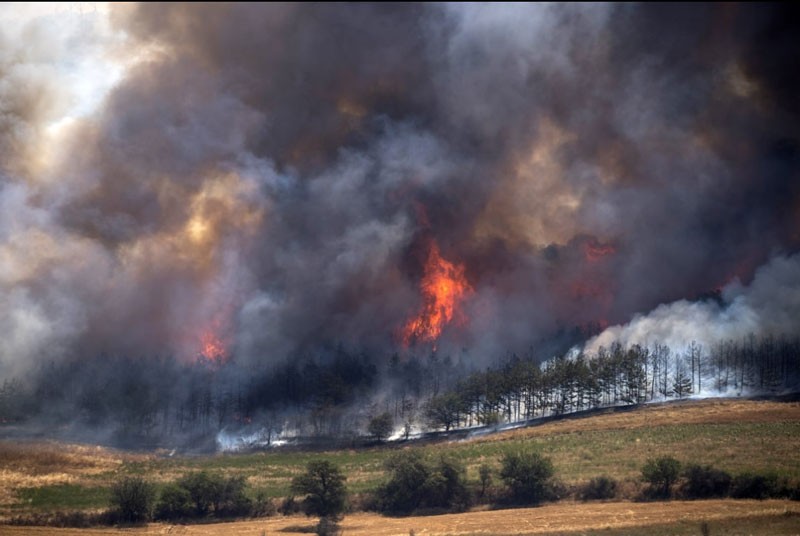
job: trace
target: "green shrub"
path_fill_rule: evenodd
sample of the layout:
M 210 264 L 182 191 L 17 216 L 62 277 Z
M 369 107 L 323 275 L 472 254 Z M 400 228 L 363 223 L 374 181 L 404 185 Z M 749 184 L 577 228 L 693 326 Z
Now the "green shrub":
M 672 457 L 659 457 L 661 458 L 647 460 L 642 470 L 643 479 L 650 484 L 649 495 L 661 498 L 667 498 L 671 496 L 673 486 L 677 480 L 680 473 L 680 462 Z
M 187 474 L 176 482 L 176 486 L 183 489 L 188 494 L 191 514 L 197 517 L 211 516 L 218 517 L 228 517 L 249 515 L 253 506 L 252 502 L 245 494 L 245 481 L 243 476 L 225 478 L 220 475 L 211 475 L 205 472 Z M 180 504 L 185 495 L 173 490 L 171 498 L 176 501 L 175 507 L 181 510 L 185 505 Z
M 253 502 L 245 495 L 246 484 L 244 476 L 233 476 L 235 477 L 223 478 L 219 496 L 214 503 L 215 515 L 218 517 L 232 517 L 249 515 L 253 507 Z
M 611 499 L 616 496 L 617 486 L 617 482 L 613 478 L 606 476 L 601 476 L 590 479 L 590 481 L 579 489 L 578 495 L 579 499 L 584 501 L 595 500 L 602 500 Z
M 189 473 L 177 481 L 177 485 L 188 492 L 194 511 L 194 515 L 200 517 L 209 514 L 216 498 L 220 495 L 222 485 L 220 476 L 212 476 L 205 472 Z
M 509 489 L 509 499 L 515 504 L 538 504 L 553 497 L 552 479 L 554 472 L 552 463 L 548 458 L 542 457 L 539 453 L 531 451 L 519 451 L 506 454 L 501 461 L 502 465 L 500 476 Z
M 151 517 L 155 494 L 153 486 L 139 477 L 129 477 L 121 480 L 113 485 L 111 489 L 110 506 L 116 518 L 122 523 L 139 523 L 148 521 Z
M 441 508 L 449 510 L 460 511 L 465 509 L 470 505 L 469 492 L 466 485 L 465 468 L 456 461 L 442 456 L 437 464 L 433 466 L 428 479 L 423 487 L 423 501 L 425 506 L 429 508 Z
M 774 475 L 763 475 L 746 473 L 735 476 L 731 484 L 731 496 L 735 498 L 747 498 L 763 500 L 777 495 L 778 485 L 778 478 Z
M 469 493 L 465 483 L 465 468 L 454 460 L 443 457 L 436 463 L 427 460 L 417 451 L 401 452 L 387 460 L 386 466 L 391 478 L 376 491 L 376 504 L 379 511 L 395 514 L 408 514 L 416 510 L 429 509 L 462 510 L 469 505 Z
M 192 516 L 194 510 L 191 495 L 185 488 L 175 483 L 171 483 L 163 488 L 158 502 L 156 506 L 156 519 L 165 520 L 173 520 Z
M 293 496 L 289 496 L 284 499 L 281 504 L 278 510 L 281 514 L 287 516 L 299 513 L 302 511 L 302 505 L 298 500 L 297 502 Z
M 684 471 L 683 475 L 686 480 L 681 488 L 681 492 L 685 497 L 695 499 L 717 497 L 723 497 L 727 495 L 730 489 L 732 477 L 724 471 L 714 468 L 710 465 L 704 466 L 694 464 L 687 467 Z

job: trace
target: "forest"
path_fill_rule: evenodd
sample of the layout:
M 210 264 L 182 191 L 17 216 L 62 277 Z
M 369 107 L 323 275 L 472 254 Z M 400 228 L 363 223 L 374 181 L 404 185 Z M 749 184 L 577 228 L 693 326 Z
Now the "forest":
M 47 364 L 30 377 L 5 379 L 0 387 L 0 419 L 7 435 L 41 434 L 74 439 L 89 436 L 102 443 L 124 447 L 166 447 L 185 446 L 205 450 L 267 446 L 275 440 L 331 439 L 354 443 L 410 438 L 426 431 L 450 431 L 465 427 L 494 426 L 590 409 L 685 398 L 691 396 L 750 396 L 788 393 L 797 388 L 800 378 L 800 338 L 751 337 L 727 341 L 706 349 L 694 342 L 683 348 L 618 344 L 587 354 L 574 349 L 542 361 L 533 351 L 523 355 L 511 353 L 478 370 L 465 359 L 436 354 L 376 356 L 335 346 L 316 355 L 294 358 L 270 369 L 256 370 L 240 367 L 234 359 L 224 364 L 203 360 L 188 364 L 168 358 L 140 358 L 105 356 Z

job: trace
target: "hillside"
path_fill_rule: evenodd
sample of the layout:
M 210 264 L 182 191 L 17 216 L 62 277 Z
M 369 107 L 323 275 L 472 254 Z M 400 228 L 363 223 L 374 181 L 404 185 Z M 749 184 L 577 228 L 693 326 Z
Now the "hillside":
M 575 486 L 603 473 L 620 481 L 623 498 L 632 498 L 639 488 L 638 474 L 645 459 L 668 454 L 682 461 L 714 465 L 733 474 L 745 472 L 774 473 L 792 478 L 800 478 L 800 453 L 796 447 L 800 438 L 800 402 L 786 402 L 718 399 L 649 406 L 626 412 L 606 412 L 589 417 L 563 420 L 476 438 L 407 447 L 392 445 L 363 449 L 320 452 L 280 451 L 195 457 L 171 456 L 164 453 L 131 453 L 84 445 L 0 442 L 1 505 L 4 517 L 25 513 L 64 510 L 90 510 L 105 507 L 110 485 L 122 475 L 141 474 L 160 485 L 191 471 L 204 470 L 245 477 L 254 496 L 259 493 L 278 498 L 288 494 L 289 481 L 312 459 L 328 459 L 341 466 L 348 478 L 348 489 L 357 494 L 372 491 L 383 478 L 382 462 L 398 448 L 420 448 L 434 454 L 447 453 L 467 465 L 469 481 L 478 481 L 477 467 L 484 462 L 497 467 L 500 455 L 511 449 L 529 445 L 553 459 L 557 477 L 567 486 Z M 675 523 L 685 515 L 692 519 L 729 518 L 782 515 L 786 511 L 800 511 L 796 503 L 785 502 L 722 501 L 725 506 L 713 506 L 712 501 L 701 501 L 678 507 L 679 502 L 646 504 L 625 502 L 576 504 L 563 502 L 531 510 L 536 530 L 547 527 L 560 531 L 573 530 L 555 518 L 588 520 L 575 530 L 613 526 L 627 515 L 637 523 Z M 502 533 L 517 533 L 489 516 L 504 516 L 501 511 L 422 518 L 420 528 L 454 519 L 466 524 L 463 534 L 478 532 L 476 524 L 487 523 Z M 309 524 L 300 516 L 292 521 L 275 519 L 246 522 L 243 528 Z M 368 525 L 384 518 L 359 513 L 348 518 L 349 533 L 359 533 L 352 524 L 359 520 Z M 799 517 L 779 518 L 800 530 Z M 386 525 L 398 529 L 403 520 L 393 520 Z M 542 515 L 551 521 L 541 522 Z

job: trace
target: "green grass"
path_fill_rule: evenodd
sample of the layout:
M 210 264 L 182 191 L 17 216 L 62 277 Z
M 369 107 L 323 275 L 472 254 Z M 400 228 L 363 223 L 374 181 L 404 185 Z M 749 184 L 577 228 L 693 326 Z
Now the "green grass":
M 423 449 L 432 456 L 446 455 L 457 458 L 468 466 L 468 478 L 478 482 L 478 465 L 488 463 L 499 469 L 499 461 L 505 452 L 521 448 L 536 449 L 553 460 L 557 477 L 567 484 L 579 483 L 604 474 L 619 480 L 639 478 L 641 468 L 647 458 L 670 455 L 685 463 L 710 464 L 734 474 L 743 472 L 772 473 L 800 480 L 800 422 L 768 422 L 764 423 L 680 424 L 632 429 L 615 429 L 535 435 L 498 441 L 454 442 L 410 447 Z M 89 479 L 90 486 L 60 485 L 20 490 L 18 507 L 45 510 L 101 508 L 107 506 L 108 490 L 114 481 L 126 475 L 140 475 L 161 485 L 188 472 L 201 470 L 248 477 L 250 496 L 282 497 L 288 495 L 291 478 L 302 471 L 308 462 L 315 459 L 328 460 L 338 465 L 348 477 L 348 489 L 355 494 L 375 490 L 384 477 L 383 462 L 399 448 L 390 445 L 386 447 L 325 452 L 282 451 L 190 457 L 154 458 L 144 462 L 126 462 L 119 470 Z
M 433 456 L 445 455 L 457 458 L 468 466 L 470 478 L 477 481 L 477 467 L 485 462 L 499 467 L 499 459 L 508 451 L 521 448 L 536 449 L 553 460 L 558 478 L 567 483 L 584 482 L 595 476 L 605 474 L 620 480 L 638 478 L 645 459 L 668 454 L 688 463 L 710 464 L 735 474 L 746 471 L 765 473 L 769 472 L 800 479 L 800 456 L 796 450 L 800 434 L 800 422 L 787 423 L 685 424 L 626 430 L 585 431 L 502 441 L 458 442 L 412 447 L 422 449 Z M 125 466 L 123 470 L 132 474 L 161 475 L 203 470 L 243 475 L 251 479 L 254 489 L 272 497 L 281 497 L 288 494 L 291 478 L 300 472 L 311 459 L 325 459 L 339 465 L 348 477 L 348 490 L 357 493 L 374 490 L 384 477 L 383 462 L 396 451 L 396 447 L 388 446 L 381 448 L 319 452 L 279 451 L 245 454 L 231 454 L 202 457 L 160 459 Z
M 17 495 L 20 501 L 15 507 L 38 511 L 79 510 L 107 507 L 111 489 L 107 487 L 91 487 L 69 484 L 61 484 L 34 488 L 26 488 L 18 491 Z

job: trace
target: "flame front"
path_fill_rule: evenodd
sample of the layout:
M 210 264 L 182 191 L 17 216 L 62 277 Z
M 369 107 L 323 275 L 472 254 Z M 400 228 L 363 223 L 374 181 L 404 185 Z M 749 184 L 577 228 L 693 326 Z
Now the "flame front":
M 402 341 L 405 347 L 416 342 L 435 342 L 441 334 L 444 327 L 451 322 L 458 313 L 458 307 L 465 297 L 472 293 L 473 289 L 466 280 L 464 266 L 454 264 L 441 257 L 438 246 L 434 241 L 431 245 L 420 286 L 423 302 L 422 308 L 418 315 L 407 322 L 402 329 Z

